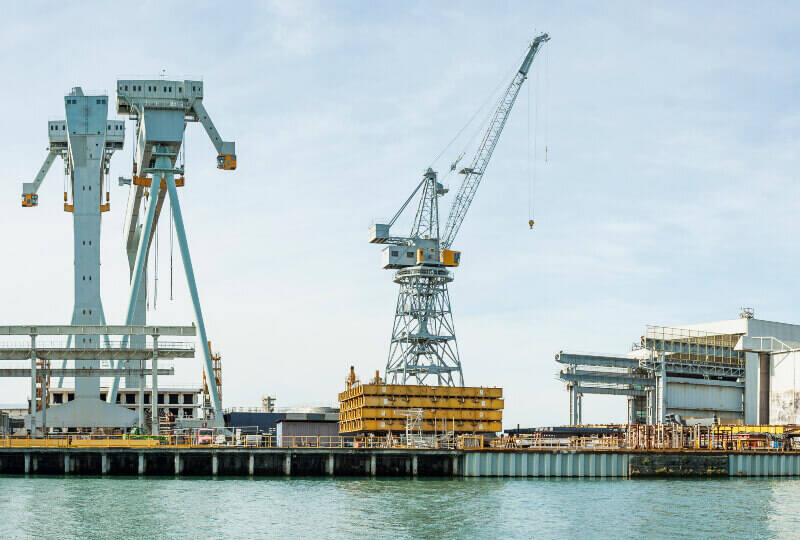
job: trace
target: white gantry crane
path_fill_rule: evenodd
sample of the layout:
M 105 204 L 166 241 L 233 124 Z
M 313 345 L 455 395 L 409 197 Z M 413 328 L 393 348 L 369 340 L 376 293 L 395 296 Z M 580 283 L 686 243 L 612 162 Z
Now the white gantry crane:
M 184 170 L 180 157 L 186 122 L 201 122 L 217 151 L 217 167 L 226 170 L 236 169 L 235 143 L 222 140 L 203 105 L 203 82 L 190 80 L 158 80 L 117 80 L 117 113 L 129 116 L 136 124 L 133 177 L 129 179 L 120 179 L 120 183 L 130 184 L 129 200 L 123 233 L 130 266 L 130 289 L 125 325 L 146 325 L 145 291 L 146 285 L 145 273 L 148 255 L 165 197 L 169 197 L 172 217 L 194 311 L 207 379 L 215 381 L 211 355 L 188 245 L 177 189 L 184 185 Z M 210 384 L 212 412 L 217 422 L 222 422 L 221 402 L 216 384 Z M 115 403 L 120 379 L 116 378 L 108 395 L 109 402 Z M 144 383 L 126 380 L 126 385 Z M 159 420 L 153 417 L 153 426 L 157 426 Z M 131 344 L 140 347 L 144 344 Z
M 453 201 L 444 230 L 440 231 L 438 199 L 448 192 L 437 180 L 437 173 L 430 168 L 425 172 L 422 180 L 388 224 L 373 224 L 370 230 L 369 242 L 388 245 L 383 251 L 383 268 L 397 270 L 393 281 L 400 285 L 385 376 L 386 382 L 405 384 L 411 382 L 452 386 L 463 385 L 463 373 L 456 340 L 448 288 L 454 277 L 448 268 L 458 267 L 461 253 L 450 249 L 479 186 L 496 145 L 535 56 L 542 44 L 551 38 L 544 32 L 533 40 L 521 65 L 502 97 L 490 120 L 488 128 L 470 165 L 460 171 L 464 178 Z M 389 232 L 391 227 L 418 193 L 421 193 L 410 236 L 394 236 Z

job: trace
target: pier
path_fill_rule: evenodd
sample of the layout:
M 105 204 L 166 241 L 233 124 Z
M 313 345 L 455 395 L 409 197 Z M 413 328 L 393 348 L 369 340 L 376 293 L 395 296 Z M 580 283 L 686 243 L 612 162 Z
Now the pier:
M 172 444 L 157 440 L 87 440 L 82 445 L 62 444 L 63 440 L 0 439 L 0 475 L 58 475 L 264 477 L 333 476 L 344 477 L 488 477 L 546 478 L 720 477 L 773 477 L 800 476 L 800 452 L 780 450 L 757 449 L 744 451 L 708 450 L 545 449 L 467 448 L 348 447 L 330 445 L 289 445 L 285 447 L 261 446 L 257 447 Z

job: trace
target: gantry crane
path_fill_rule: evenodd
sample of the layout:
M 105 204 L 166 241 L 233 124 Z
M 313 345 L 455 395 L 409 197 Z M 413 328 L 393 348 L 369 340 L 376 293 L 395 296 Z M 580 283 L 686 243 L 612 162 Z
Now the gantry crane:
M 185 184 L 183 165 L 180 156 L 187 122 L 201 122 L 217 151 L 217 167 L 226 170 L 236 169 L 235 143 L 222 140 L 203 104 L 204 87 L 202 81 L 157 79 L 153 80 L 117 80 L 117 113 L 127 115 L 136 122 L 134 159 L 132 179 L 121 178 L 119 183 L 130 184 L 128 207 L 123 233 L 130 266 L 130 290 L 125 324 L 144 325 L 146 321 L 145 296 L 146 284 L 145 273 L 149 249 L 154 236 L 164 199 L 168 195 L 178 243 L 197 324 L 199 340 L 202 346 L 205 376 L 211 380 L 216 380 L 212 356 L 206 331 L 188 245 L 177 189 Z M 221 403 L 217 385 L 209 385 L 211 407 L 217 421 L 221 421 Z M 109 402 L 115 402 L 119 387 L 119 379 L 115 379 L 108 395 Z M 158 418 L 152 418 L 153 427 L 158 425 Z M 126 336 L 123 340 L 123 346 L 127 345 Z M 140 392 L 144 381 L 139 384 Z
M 454 279 L 450 268 L 459 266 L 461 252 L 450 249 L 473 200 L 503 129 L 534 59 L 541 45 L 551 38 L 544 32 L 533 40 L 521 65 L 502 97 L 490 120 L 487 130 L 469 167 L 461 169 L 464 178 L 452 203 L 444 231 L 440 231 L 439 218 L 439 198 L 448 192 L 437 180 L 437 173 L 430 168 L 426 170 L 420 183 L 390 221 L 384 224 L 374 224 L 370 229 L 369 242 L 388 245 L 383 251 L 383 268 L 397 270 L 393 281 L 400 285 L 385 376 L 386 382 L 404 384 L 414 380 L 419 384 L 430 384 L 429 377 L 439 385 L 463 386 L 463 373 L 454 328 L 448 285 Z M 421 192 L 410 236 L 391 236 L 390 229 L 409 204 Z
M 64 193 L 64 211 L 72 214 L 74 242 L 74 307 L 71 320 L 72 325 L 106 325 L 101 297 L 100 278 L 100 247 L 102 214 L 110 209 L 108 176 L 112 154 L 124 146 L 124 121 L 108 120 L 108 97 L 104 95 L 85 95 L 81 87 L 75 87 L 64 98 L 66 119 L 48 122 L 49 147 L 47 156 L 33 182 L 23 183 L 22 207 L 38 207 L 38 191 L 56 157 L 63 157 L 65 174 L 68 180 Z M 50 418 L 53 425 L 74 426 L 78 417 L 82 427 L 118 427 L 131 425 L 135 419 L 135 413 L 113 403 L 107 404 L 100 401 L 100 377 L 80 377 L 75 379 L 75 400 L 51 409 Z M 74 338 L 75 349 L 96 349 L 100 347 L 99 336 L 84 336 Z M 39 397 L 45 400 L 50 377 L 41 376 L 38 381 L 38 386 L 32 389 L 32 403 Z M 100 360 L 72 359 L 76 369 L 99 368 Z M 35 432 L 38 416 L 32 406 L 31 433 Z M 71 335 L 66 348 L 70 349 L 73 339 Z M 107 349 L 109 336 L 103 336 Z M 69 359 L 62 359 L 64 368 Z

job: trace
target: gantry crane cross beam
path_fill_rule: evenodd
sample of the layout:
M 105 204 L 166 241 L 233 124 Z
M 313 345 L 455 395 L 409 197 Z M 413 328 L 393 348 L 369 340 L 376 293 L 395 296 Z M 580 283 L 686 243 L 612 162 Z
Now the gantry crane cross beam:
M 130 265 L 130 288 L 126 324 L 146 324 L 146 310 L 144 304 L 146 281 L 145 272 L 149 249 L 164 199 L 168 195 L 178 243 L 194 310 L 206 376 L 213 379 L 213 365 L 184 225 L 177 188 L 183 185 L 183 169 L 178 162 L 179 153 L 184 141 L 184 131 L 187 122 L 201 122 L 218 153 L 217 164 L 219 169 L 232 170 L 236 168 L 235 143 L 222 140 L 203 104 L 203 81 L 176 81 L 156 80 L 117 80 L 117 110 L 119 114 L 126 114 L 136 121 L 136 142 L 132 179 L 120 181 L 130 184 L 129 204 L 123 234 Z M 216 419 L 221 420 L 221 401 L 215 384 L 210 386 L 211 402 Z M 116 378 L 108 395 L 109 402 L 115 402 L 120 380 Z M 143 196 L 149 187 L 148 197 Z
M 459 266 L 461 253 L 450 249 L 477 191 L 497 143 L 534 59 L 541 45 L 550 39 L 548 34 L 541 34 L 532 41 L 520 67 L 501 98 L 470 166 L 461 170 L 464 179 L 453 201 L 444 231 L 440 231 L 438 199 L 448 192 L 437 180 L 437 173 L 429 168 L 418 185 L 389 223 L 372 224 L 369 235 L 369 242 L 388 245 L 383 252 L 383 268 L 397 270 L 393 281 L 400 285 L 385 376 L 386 382 L 406 384 L 411 379 L 422 385 L 434 378 L 439 385 L 463 385 L 463 375 L 454 327 L 448 287 L 453 278 L 449 268 Z M 410 236 L 393 236 L 389 229 L 419 193 L 419 201 Z

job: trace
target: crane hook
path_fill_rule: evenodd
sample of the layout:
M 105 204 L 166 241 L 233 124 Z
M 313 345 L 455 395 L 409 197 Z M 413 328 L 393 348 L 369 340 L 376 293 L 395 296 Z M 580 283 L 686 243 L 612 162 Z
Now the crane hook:
M 534 224 L 534 220 L 532 219 L 530 219 L 528 223 L 531 230 L 532 229 L 533 229 Z

